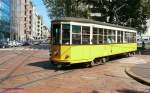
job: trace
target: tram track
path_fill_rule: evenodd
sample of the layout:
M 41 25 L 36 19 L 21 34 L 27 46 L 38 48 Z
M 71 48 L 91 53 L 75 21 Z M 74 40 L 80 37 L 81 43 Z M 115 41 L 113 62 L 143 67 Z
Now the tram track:
M 18 55 L 19 55 L 28 56 L 28 53 L 25 54 L 25 53 L 22 49 L 21 53 L 15 52 L 17 51 L 15 47 L 12 51 L 14 52 L 12 53 L 18 54 L 14 56 L 13 56 L 10 58 L 0 63 L 0 67 L 1 66 L 10 62 L 14 57 L 18 57 Z M 32 73 L 39 72 L 37 71 L 33 72 L 22 73 L 17 75 L 12 76 L 15 77 L 23 75 L 26 75 Z M 34 57 L 35 59 L 34 55 L 31 54 L 30 56 L 26 58 L 28 61 L 29 57 L 31 57 L 29 58 Z M 0 81 L 1 82 L 5 79 L 1 78 Z M 35 58 L 40 58 L 38 57 L 37 57 Z M 21 63 L 22 64 L 25 62 Z M 34 54 L 34 53 L 33 52 L 33 54 Z M 26 61 L 26 60 L 25 59 L 25 61 Z M 5 76 L 5 78 L 6 78 L 6 77 Z M 8 77 L 7 76 L 7 78 L 8 78 Z
M 2 62 L 0 62 L 0 66 L 9 62 L 9 60 L 11 60 L 13 58 L 18 56 L 18 55 L 22 55 L 27 56 L 28 54 L 27 52 L 26 55 L 24 50 L 21 50 L 21 53 L 15 52 L 16 51 L 18 51 L 17 48 L 12 49 L 14 50 L 10 50 L 14 52 L 12 53 L 18 54 L 16 55 L 15 55 L 6 60 Z M 41 57 L 37 57 L 33 56 L 31 57 L 38 58 L 43 58 Z M 0 59 L 6 56 L 5 54 L 4 56 L 0 58 Z M 20 50 L 19 49 L 19 51 L 20 51 Z
M 20 53 L 12 52 L 18 55 L 15 55 L 2 62 L 0 62 L 0 66 L 5 64 L 9 62 L 10 59 L 11 61 L 13 57 L 14 58 L 18 56 L 19 55 L 21 55 L 25 53 L 23 52 Z M 16 49 L 12 50 L 15 51 L 15 50 Z
M 0 55 L 1 53 L 0 58 L 1 59 L 6 56 L 7 52 L 1 52 Z
M 40 57 L 38 57 L 33 55 L 32 57 L 35 58 L 40 58 L 44 59 L 46 58 Z M 21 54 L 25 56 L 29 54 Z M 15 52 L 13 53 L 17 54 L 19 53 Z M 18 51 L 22 51 L 24 50 L 20 50 Z M 32 49 L 31 51 L 33 51 Z M 36 49 L 35 51 L 37 51 Z M 29 51 L 30 51 L 30 50 L 29 49 Z
M 75 70 L 68 70 L 70 71 L 66 71 L 59 73 L 57 73 L 53 75 L 51 75 L 41 78 L 36 79 L 31 81 L 25 82 L 21 84 L 17 85 L 14 87 L 12 88 L 22 88 L 26 86 L 28 86 L 37 82 L 49 79 L 53 79 L 59 76 L 67 74 L 73 72 Z M 10 91 L 8 90 L 2 90 L 4 91 L 0 91 L 0 93 L 4 93 Z
M 1 83 L 9 79 L 14 72 L 23 64 L 28 60 L 29 60 L 29 59 L 33 53 L 24 58 L 24 60 L 22 61 L 15 67 L 5 76 L 1 78 L 0 79 L 0 84 L 3 84 Z M 9 58 L 9 60 L 10 60 L 10 59 Z M 7 62 L 8 62 L 8 61 L 7 60 Z
M 47 72 L 47 70 L 38 70 L 36 71 L 23 73 L 19 74 L 13 75 L 19 68 L 21 66 L 26 62 L 29 62 L 26 60 L 28 60 L 33 57 L 36 58 L 42 58 L 40 57 L 35 57 L 33 54 L 36 52 L 32 52 L 29 56 L 29 54 L 24 52 L 25 51 L 21 51 L 21 53 L 16 52 L 16 49 L 12 50 L 14 52 L 12 53 L 18 54 L 14 56 L 3 62 L 2 62 L 1 66 L 2 65 L 9 62 L 11 59 L 12 61 L 12 58 L 19 56 L 17 55 L 28 56 L 24 58 L 23 61 L 22 61 L 17 65 L 9 72 L 8 73 L 7 75 L 1 78 L 0 79 L 0 84 L 1 84 L 6 81 L 13 78 L 24 76 L 29 76 L 36 73 L 40 73 Z M 48 79 L 64 74 L 69 72 L 73 72 L 71 71 L 66 71 L 62 73 L 56 73 L 58 74 L 51 75 L 41 78 L 40 78 L 27 82 L 21 84 L 16 86 L 16 87 L 20 87 L 32 84 L 42 80 Z M 5 89 L 4 91 L 0 91 L 0 93 L 3 93 L 7 91 Z

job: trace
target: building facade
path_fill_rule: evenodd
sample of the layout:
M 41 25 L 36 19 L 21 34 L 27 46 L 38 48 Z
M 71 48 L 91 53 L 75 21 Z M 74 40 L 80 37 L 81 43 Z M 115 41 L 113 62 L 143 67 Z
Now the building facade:
M 43 27 L 43 18 L 42 17 L 38 15 L 37 18 L 37 34 L 36 39 L 39 40 L 43 39 L 42 35 Z
M 10 6 L 10 0 L 0 0 L 0 41 L 5 41 L 10 39 L 10 17 L 11 13 L 10 10 L 11 9 Z
M 36 9 L 33 5 L 33 12 L 32 17 L 33 15 L 32 20 L 32 37 L 35 41 L 37 38 L 37 26 L 38 22 L 36 21 L 38 21 L 38 17 L 36 11 Z
M 39 40 L 43 39 L 43 33 L 42 35 L 43 29 L 43 20 L 42 16 L 37 15 L 35 6 L 32 4 L 31 0 L 11 0 L 11 8 L 12 6 L 11 10 L 12 14 L 11 21 L 11 39 L 14 40 L 26 42 L 27 41 L 31 42 L 35 40 Z
M 42 37 L 44 39 L 48 39 L 50 37 L 50 33 L 49 29 L 45 26 L 43 26 Z
M 30 41 L 32 38 L 32 34 L 31 36 L 32 30 L 32 18 L 33 6 L 31 1 L 29 0 L 11 0 L 11 10 L 12 14 L 11 21 L 11 36 L 12 40 L 23 41 Z

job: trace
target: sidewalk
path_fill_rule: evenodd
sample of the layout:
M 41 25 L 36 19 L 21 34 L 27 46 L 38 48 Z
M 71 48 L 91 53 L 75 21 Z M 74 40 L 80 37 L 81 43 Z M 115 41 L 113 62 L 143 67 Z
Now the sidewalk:
M 130 68 L 126 68 L 125 72 L 131 77 L 136 80 L 146 85 L 149 85 L 150 87 L 150 62 L 147 62 L 149 63 L 135 65 L 135 66 Z

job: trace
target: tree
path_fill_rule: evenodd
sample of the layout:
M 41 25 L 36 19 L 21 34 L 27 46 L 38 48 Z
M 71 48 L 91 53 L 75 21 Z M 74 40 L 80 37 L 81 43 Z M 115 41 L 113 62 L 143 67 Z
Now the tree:
M 67 17 L 87 17 L 87 15 L 88 7 L 82 7 L 81 6 L 82 3 L 82 6 L 84 6 L 82 2 L 82 0 L 43 0 L 44 2 L 44 3 L 48 9 L 49 15 L 51 18 Z
M 110 23 L 120 25 L 136 28 L 141 32 L 146 30 L 146 21 L 149 17 L 150 19 L 150 0 L 43 0 L 45 4 L 49 11 L 51 18 L 64 17 L 77 17 L 90 18 L 98 21 Z M 100 15 L 102 16 L 92 17 L 90 15 L 90 13 L 96 13 L 94 12 L 102 14 Z
M 93 10 L 90 12 L 96 11 L 100 13 L 101 13 L 102 16 L 96 17 L 93 18 L 98 21 L 106 22 L 114 24 L 126 26 L 135 28 L 139 30 L 141 32 L 145 31 L 146 29 L 146 21 L 149 17 L 150 19 L 150 0 L 84 0 L 84 2 L 90 6 L 93 6 L 91 10 Z

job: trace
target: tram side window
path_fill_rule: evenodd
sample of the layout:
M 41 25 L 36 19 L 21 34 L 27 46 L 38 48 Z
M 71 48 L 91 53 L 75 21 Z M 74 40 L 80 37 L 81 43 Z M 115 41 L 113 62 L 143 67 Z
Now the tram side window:
M 93 44 L 99 44 L 99 33 L 98 28 L 93 28 Z
M 62 27 L 62 44 L 70 44 L 70 25 L 68 24 L 63 24 Z
M 116 43 L 116 31 L 114 29 L 112 32 L 112 43 Z
M 125 32 L 125 43 L 130 43 L 130 33 L 129 32 Z
M 131 41 L 130 39 L 131 43 L 135 43 L 136 41 L 136 34 L 132 32 L 131 35 Z
M 108 30 L 106 29 L 104 29 L 104 42 L 105 44 L 108 43 L 107 40 Z
M 60 24 L 53 24 L 52 29 L 52 40 L 53 44 L 60 44 Z
M 72 44 L 81 44 L 81 26 L 73 25 L 72 26 Z
M 108 32 L 107 43 L 112 43 L 112 30 L 108 30 Z
M 103 37 L 104 39 L 103 34 L 103 29 L 101 28 L 99 28 L 99 44 L 102 44 L 103 42 Z
M 108 35 L 107 42 L 110 43 L 116 43 L 116 37 L 115 30 L 108 30 Z
M 123 43 L 123 31 L 117 31 L 117 43 Z
M 83 26 L 82 29 L 82 44 L 90 44 L 90 27 L 86 26 Z
M 134 38 L 134 42 L 132 43 L 136 43 L 136 33 L 132 33 L 134 34 L 133 40 Z

